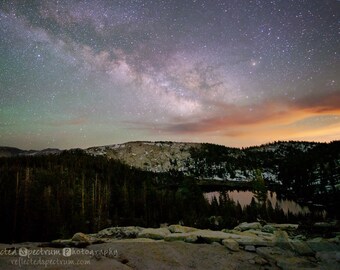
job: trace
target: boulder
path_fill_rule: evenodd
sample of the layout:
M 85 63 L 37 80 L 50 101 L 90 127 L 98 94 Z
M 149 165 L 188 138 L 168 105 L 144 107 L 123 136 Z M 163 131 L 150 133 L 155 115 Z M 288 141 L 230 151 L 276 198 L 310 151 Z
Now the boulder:
M 256 248 L 256 253 L 267 260 L 272 262 L 276 263 L 278 259 L 279 259 L 282 257 L 291 258 L 289 257 L 294 257 L 294 253 L 291 251 L 282 249 L 278 247 L 260 247 Z
M 272 240 L 273 238 L 274 237 L 272 233 L 263 232 L 263 231 L 256 230 L 250 229 L 252 230 L 247 230 L 247 231 L 242 233 L 242 234 L 246 234 L 245 233 L 249 235 L 250 236 L 254 235 L 260 237 L 261 237 L 267 240 Z
M 222 244 L 230 250 L 233 251 L 239 251 L 240 249 L 239 250 L 239 246 L 238 242 L 232 239 L 224 239 L 223 241 L 222 239 Z
M 148 238 L 131 238 L 127 239 L 111 239 L 105 243 L 151 243 L 159 241 L 160 240 L 156 240 Z
M 198 229 L 191 227 L 184 226 L 180 225 L 176 224 L 178 225 L 170 225 L 168 228 L 171 233 L 187 233 L 195 231 L 199 230 Z
M 289 241 L 291 247 L 293 251 L 300 255 L 305 256 L 314 256 L 314 251 L 308 246 L 306 242 L 294 239 Z
M 163 240 L 166 236 L 170 234 L 170 231 L 166 228 L 146 228 L 148 229 L 143 229 L 142 231 L 138 233 L 138 238 L 148 238 L 156 240 Z
M 254 260 L 255 264 L 262 265 L 267 265 L 268 263 L 269 262 L 265 259 L 259 256 L 255 256 L 253 260 Z
M 340 246 L 334 243 L 327 241 L 327 240 L 320 237 L 318 238 L 311 239 L 306 241 L 307 245 L 315 252 L 321 252 L 336 251 L 340 251 Z
M 221 244 L 220 242 L 212 242 L 211 245 L 214 246 L 218 247 L 222 245 Z
M 264 246 L 273 246 L 273 235 L 270 234 L 268 235 L 260 231 L 250 230 L 242 232 L 234 230 L 233 229 L 232 233 L 228 233 L 228 237 L 232 239 L 233 239 L 239 243 L 239 245 L 246 246 L 244 245 Z
M 250 245 L 246 245 L 244 248 L 245 251 L 251 252 L 255 252 L 256 250 L 255 246 Z
M 320 243 L 326 241 L 321 237 L 317 237 L 315 238 L 310 239 L 306 242 L 315 243 Z
M 286 231 L 277 230 L 274 234 L 274 238 L 273 241 L 275 245 L 284 249 L 291 249 L 291 247 L 289 241 L 290 240 Z
M 231 238 L 238 242 L 239 245 L 245 246 L 249 245 L 256 246 L 272 246 L 274 245 L 273 242 L 259 237 L 254 236 L 250 237 L 251 236 L 234 235 L 236 236 Z
M 340 237 L 338 236 L 336 236 L 336 237 L 328 239 L 329 242 L 331 243 L 338 244 L 339 246 L 340 242 Z
M 278 230 L 289 231 L 293 231 L 297 229 L 299 225 L 297 224 L 271 224 L 271 226 L 273 226 L 276 230 L 280 229 Z
M 136 238 L 143 228 L 139 227 L 132 226 L 129 226 L 125 227 L 112 227 L 104 229 L 100 231 L 96 234 L 96 237 L 101 238 L 112 238 L 121 239 L 132 238 Z
M 264 225 L 261 230 L 263 232 L 269 233 L 273 234 L 276 229 L 271 225 L 267 224 L 268 225 Z
M 260 247 L 256 249 L 256 253 L 260 255 L 262 257 L 271 262 L 276 264 L 278 266 L 283 270 L 307 269 L 328 269 L 326 268 L 318 268 L 318 265 L 316 263 L 312 262 L 305 257 L 297 257 L 293 252 L 289 250 L 285 250 L 278 247 Z
M 75 233 L 72 238 L 72 241 L 79 242 L 92 243 L 95 239 L 83 233 L 79 232 L 77 233 Z
M 202 230 L 198 230 L 191 233 L 192 235 L 196 235 L 198 238 L 198 240 L 206 243 L 219 242 L 223 242 L 221 241 L 228 238 L 232 238 L 230 237 L 234 234 L 225 233 L 221 231 Z
M 68 247 L 72 246 L 74 242 L 73 243 L 71 239 L 59 239 L 55 240 L 52 240 L 51 242 L 43 244 L 44 245 L 40 245 L 40 246 L 45 247 L 50 247 L 59 248 Z
M 296 235 L 294 238 L 294 240 L 306 241 L 307 237 L 303 235 Z
M 189 243 L 193 243 L 197 242 L 198 238 L 197 235 L 194 235 L 190 233 L 172 233 L 174 234 L 170 234 L 166 236 L 165 236 L 164 240 L 167 241 L 171 242 L 172 241 L 181 241 Z
M 251 223 L 243 222 L 245 223 L 242 223 L 235 227 L 234 230 L 240 231 L 244 231 L 252 229 L 255 230 L 261 230 L 262 227 L 260 223 L 259 222 L 255 222 Z

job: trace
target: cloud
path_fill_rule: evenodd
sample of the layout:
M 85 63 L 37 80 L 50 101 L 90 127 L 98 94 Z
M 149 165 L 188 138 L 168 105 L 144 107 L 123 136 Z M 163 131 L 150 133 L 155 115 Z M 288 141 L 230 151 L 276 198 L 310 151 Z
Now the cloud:
M 287 135 L 297 131 L 298 127 L 293 127 L 293 124 L 308 118 L 323 115 L 330 114 L 340 115 L 340 96 L 338 92 L 323 94 L 325 95 L 314 96 L 314 98 L 302 99 L 293 102 L 289 100 L 266 100 L 256 104 L 242 106 L 233 104 L 221 103 L 215 103 L 219 108 L 218 113 L 210 117 L 195 119 L 188 117 L 174 118 L 169 122 L 157 125 L 144 123 L 145 128 L 149 129 L 152 125 L 152 129 L 165 133 L 181 135 L 200 134 L 213 134 L 217 132 L 225 136 L 238 137 L 247 136 L 251 136 L 250 131 L 255 131 L 259 134 L 265 135 L 264 132 L 276 132 L 278 136 L 283 133 Z M 312 125 L 307 133 L 314 129 L 320 128 Z M 333 131 L 338 129 L 337 122 Z M 325 131 L 319 131 L 323 134 Z
M 332 112 L 339 112 L 340 110 L 340 89 L 336 90 L 327 94 L 321 94 L 312 96 L 308 96 L 302 99 L 298 100 L 298 106 L 321 114 Z

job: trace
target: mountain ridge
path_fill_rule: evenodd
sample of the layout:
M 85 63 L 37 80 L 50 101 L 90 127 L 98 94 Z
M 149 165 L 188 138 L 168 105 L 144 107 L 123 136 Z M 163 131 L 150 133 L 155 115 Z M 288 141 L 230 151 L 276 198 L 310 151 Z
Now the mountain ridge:
M 86 150 L 98 148 L 105 148 L 116 147 L 124 145 L 135 144 L 141 143 L 145 145 L 150 144 L 170 144 L 203 145 L 213 145 L 230 149 L 234 149 L 243 150 L 252 149 L 252 150 L 269 148 L 271 146 L 279 144 L 293 144 L 316 145 L 324 145 L 329 144 L 335 142 L 339 142 L 340 140 L 336 140 L 328 142 L 320 142 L 302 141 L 298 141 L 290 140 L 288 141 L 275 141 L 257 145 L 242 147 L 233 147 L 220 144 L 211 143 L 205 142 L 188 142 L 166 141 L 130 141 L 122 143 L 111 144 L 95 146 L 92 146 L 84 148 L 76 147 L 74 148 L 62 149 L 50 147 L 46 148 L 40 150 L 32 149 L 27 150 L 19 148 L 15 146 L 0 146 L 0 157 L 6 157 L 5 152 L 8 151 L 10 156 L 23 155 L 30 155 L 46 153 L 52 152 L 59 153 L 63 151 L 69 151 L 78 149 L 87 151 Z
M 291 174 L 290 170 L 299 171 L 302 166 L 306 167 L 302 178 L 309 178 L 312 185 L 324 185 L 327 189 L 330 184 L 340 185 L 340 141 L 325 143 L 293 141 L 279 141 L 252 147 L 242 148 L 228 147 L 221 145 L 206 143 L 189 143 L 165 141 L 133 141 L 125 143 L 91 147 L 84 149 L 79 148 L 64 150 L 50 148 L 39 151 L 5 147 L 0 147 L 0 157 L 27 156 L 37 156 L 53 154 L 60 154 L 65 151 L 71 152 L 77 150 L 82 151 L 87 154 L 96 157 L 100 156 L 119 161 L 131 167 L 156 173 L 178 173 L 201 180 L 236 181 L 243 181 L 247 182 L 262 179 L 267 183 L 279 185 Z

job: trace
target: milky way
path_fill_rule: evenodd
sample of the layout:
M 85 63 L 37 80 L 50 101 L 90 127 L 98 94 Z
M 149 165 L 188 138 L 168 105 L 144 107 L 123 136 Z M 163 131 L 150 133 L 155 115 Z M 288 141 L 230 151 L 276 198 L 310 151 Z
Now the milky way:
M 193 0 L 153 1 L 75 1 L 69 0 L 47 1 L 1 1 L 0 9 L 0 144 L 28 149 L 52 147 L 67 148 L 109 144 L 137 140 L 163 140 L 208 142 L 234 146 L 245 146 L 280 140 L 330 141 L 340 138 L 340 105 L 339 26 L 340 2 L 333 0 L 294 1 L 290 0 L 208 1 Z

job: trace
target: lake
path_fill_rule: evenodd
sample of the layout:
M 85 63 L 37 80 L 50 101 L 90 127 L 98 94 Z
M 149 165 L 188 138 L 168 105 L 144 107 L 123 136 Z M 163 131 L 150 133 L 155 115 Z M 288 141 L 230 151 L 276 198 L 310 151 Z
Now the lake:
M 271 203 L 274 209 L 277 203 L 286 215 L 288 211 L 294 214 L 308 214 L 311 212 L 307 206 L 303 206 L 292 200 L 285 199 L 281 199 L 277 198 L 277 193 L 269 191 L 267 193 L 267 198 Z M 204 193 L 205 199 L 206 197 L 210 203 L 214 196 L 218 201 L 220 196 L 221 192 L 226 192 L 231 200 L 232 200 L 236 203 L 239 202 L 242 208 L 243 208 L 251 203 L 252 198 L 255 198 L 255 202 L 257 200 L 254 193 L 250 191 L 244 191 L 231 190 L 227 191 L 217 191 Z

